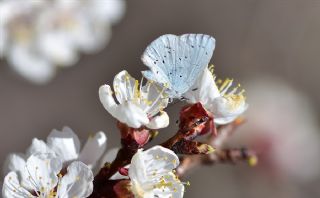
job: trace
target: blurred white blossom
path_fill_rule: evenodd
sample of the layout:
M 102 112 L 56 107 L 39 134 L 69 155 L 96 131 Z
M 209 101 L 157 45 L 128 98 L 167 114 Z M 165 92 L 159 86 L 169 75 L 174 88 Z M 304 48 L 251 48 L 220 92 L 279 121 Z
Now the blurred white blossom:
M 104 48 L 111 36 L 111 25 L 119 21 L 123 14 L 125 9 L 125 4 L 124 0 L 50 0 L 46 1 L 28 0 L 0 0 L 0 57 L 6 58 L 15 71 L 32 82 L 41 84 L 49 81 L 54 75 L 57 69 L 57 66 L 62 67 L 73 66 L 79 59 L 79 52 L 92 53 Z
M 261 156 L 259 158 L 259 164 L 267 170 L 278 176 L 285 178 L 292 178 L 298 181 L 312 180 L 318 177 L 320 172 L 320 158 L 319 127 L 317 123 L 317 117 L 313 110 L 309 100 L 300 92 L 289 86 L 285 83 L 274 78 L 266 78 L 263 80 L 254 80 L 249 82 L 247 88 L 249 101 L 252 108 L 247 113 L 246 118 L 248 121 L 237 131 L 232 142 L 244 145 L 244 144 L 253 146 Z

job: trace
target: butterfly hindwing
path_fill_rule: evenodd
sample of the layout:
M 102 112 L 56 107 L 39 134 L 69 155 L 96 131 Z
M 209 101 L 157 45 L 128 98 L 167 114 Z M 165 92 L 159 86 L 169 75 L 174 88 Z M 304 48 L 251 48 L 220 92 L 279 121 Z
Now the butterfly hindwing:
M 169 34 L 161 36 L 150 44 L 145 51 L 142 57 L 142 60 L 146 66 L 148 66 L 151 71 L 144 71 L 143 74 L 146 78 L 168 86 L 170 97 L 179 97 L 184 93 L 189 90 L 205 67 L 207 66 L 212 56 L 215 44 L 215 40 L 211 36 L 200 34 L 187 34 L 179 36 Z

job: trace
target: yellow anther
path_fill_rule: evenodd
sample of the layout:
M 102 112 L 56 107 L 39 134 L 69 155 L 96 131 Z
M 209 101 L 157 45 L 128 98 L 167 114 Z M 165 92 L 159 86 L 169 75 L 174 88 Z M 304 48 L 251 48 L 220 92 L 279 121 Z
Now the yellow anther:
M 242 95 L 238 95 L 230 94 L 232 95 L 228 95 L 224 97 L 229 101 L 229 108 L 230 110 L 234 110 L 238 108 L 243 105 L 244 105 L 245 99 L 246 98 Z
M 214 65 L 212 63 L 208 68 L 209 70 L 212 74 L 213 76 L 214 74 Z
M 89 135 L 90 136 L 87 138 L 92 139 L 94 138 L 94 134 L 90 132 Z
M 130 80 L 130 77 L 127 73 L 125 76 L 125 80 L 128 81 Z
M 245 89 L 243 89 L 237 94 L 239 95 L 243 95 L 245 93 Z
M 226 88 L 226 87 L 230 85 L 231 82 L 232 84 L 233 80 L 234 79 L 231 79 L 227 78 L 222 84 L 219 89 L 220 92 Z
M 249 165 L 253 167 L 254 166 L 256 166 L 258 162 L 258 158 L 255 156 L 251 156 L 250 158 L 249 156 L 248 163 Z
M 137 80 L 135 80 L 134 91 L 134 98 L 136 101 L 137 103 L 139 99 L 141 94 L 140 95 L 139 85 L 139 81 Z

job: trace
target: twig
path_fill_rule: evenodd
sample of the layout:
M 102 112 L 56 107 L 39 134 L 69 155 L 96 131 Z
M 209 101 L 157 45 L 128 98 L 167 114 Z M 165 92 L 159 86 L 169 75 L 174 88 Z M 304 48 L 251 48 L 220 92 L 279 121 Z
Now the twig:
M 240 125 L 244 123 L 244 119 L 238 119 L 228 125 L 222 126 L 218 129 L 218 136 L 215 137 L 211 135 L 207 143 L 211 145 L 216 149 L 213 153 L 205 155 L 190 155 L 182 157 L 179 167 L 177 169 L 177 175 L 181 177 L 181 176 L 185 176 L 189 172 L 199 166 L 204 165 L 210 165 L 218 163 L 230 163 L 232 164 L 243 161 L 247 161 L 249 165 L 254 166 L 257 162 L 256 152 L 245 148 L 223 149 L 224 145 L 228 139 L 235 131 Z

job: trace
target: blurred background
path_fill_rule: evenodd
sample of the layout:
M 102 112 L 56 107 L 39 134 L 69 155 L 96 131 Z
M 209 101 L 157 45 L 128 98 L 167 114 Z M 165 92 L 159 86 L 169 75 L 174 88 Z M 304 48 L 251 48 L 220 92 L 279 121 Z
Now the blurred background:
M 0 161 L 4 161 L 9 152 L 23 152 L 30 144 L 33 136 L 44 140 L 53 128 L 60 129 L 64 126 L 69 126 L 84 140 L 92 133 L 102 130 L 108 135 L 108 148 L 119 146 L 119 134 L 115 125 L 115 120 L 103 109 L 98 97 L 98 87 L 105 83 L 112 83 L 114 75 L 123 69 L 128 70 L 131 75 L 139 79 L 141 75 L 140 71 L 147 69 L 141 62 L 140 57 L 146 46 L 157 37 L 164 34 L 203 33 L 212 35 L 217 41 L 212 62 L 215 66 L 216 75 L 221 78 L 230 77 L 241 83 L 247 94 L 250 107 L 247 113 L 247 123 L 237 133 L 230 144 L 255 146 L 264 151 L 260 165 L 251 169 L 246 164 L 236 165 L 219 165 L 198 169 L 184 179 L 192 183 L 186 190 L 186 198 L 196 197 L 241 198 L 272 197 L 277 198 L 320 197 L 320 170 L 319 125 L 320 100 L 319 79 L 320 47 L 320 0 L 222 0 L 145 0 L 133 1 L 127 0 L 124 17 L 112 26 L 111 37 L 107 46 L 89 54 L 83 53 L 72 67 L 58 70 L 57 75 L 49 82 L 40 85 L 31 83 L 16 73 L 7 59 L 2 57 L 0 64 L 0 130 L 1 138 Z M 172 122 L 170 127 L 161 131 L 159 139 L 168 138 L 177 127 L 174 123 L 177 118 L 180 105 L 167 108 Z M 103 3 L 110 0 L 99 0 Z

